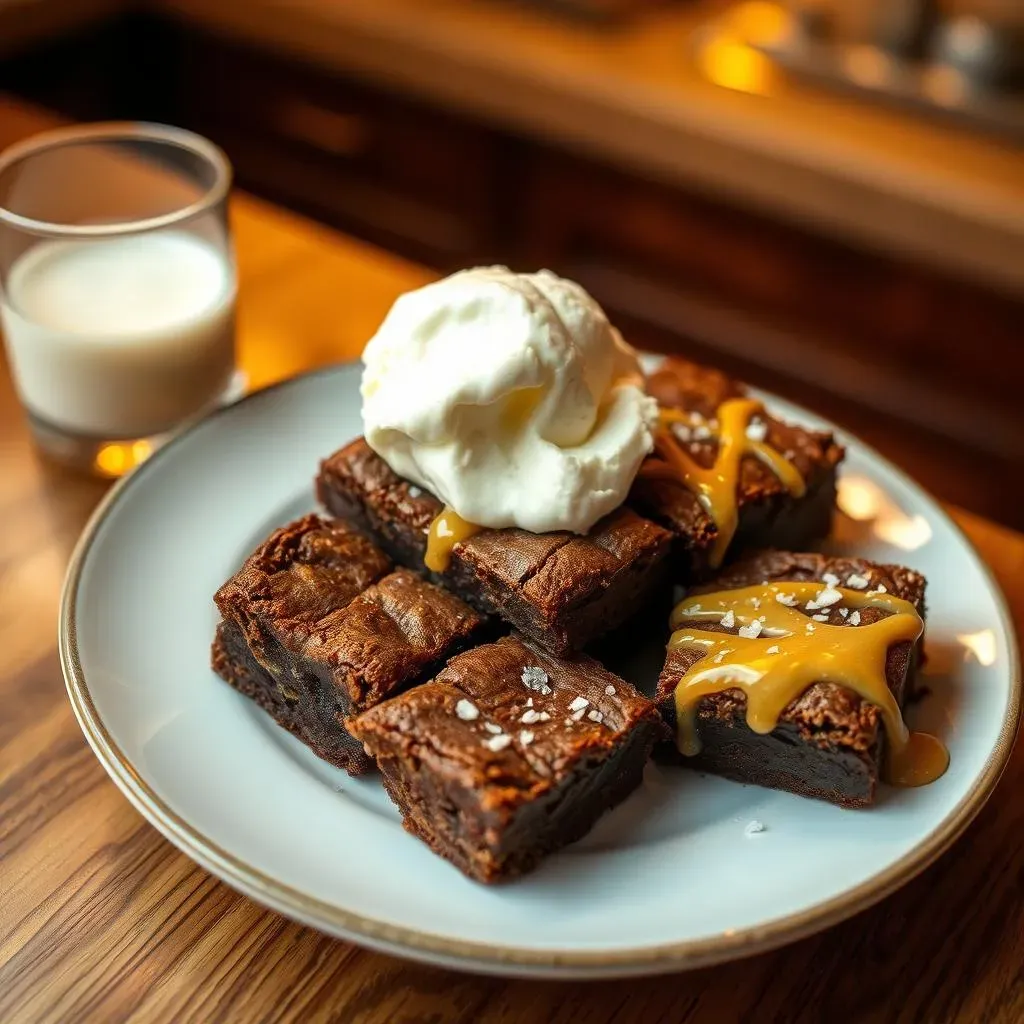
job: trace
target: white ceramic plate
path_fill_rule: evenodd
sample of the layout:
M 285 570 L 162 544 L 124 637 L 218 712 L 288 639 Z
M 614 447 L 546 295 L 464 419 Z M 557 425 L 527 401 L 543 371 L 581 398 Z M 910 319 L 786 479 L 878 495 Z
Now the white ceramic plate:
M 110 775 L 140 812 L 194 860 L 255 900 L 331 934 L 394 953 L 472 970 L 529 975 L 605 976 L 673 970 L 733 958 L 798 938 L 861 910 L 918 873 L 959 835 L 992 791 L 1012 746 L 1020 709 L 1018 662 L 1009 617 L 990 576 L 962 535 L 929 497 L 875 453 L 849 437 L 841 504 L 856 518 L 840 517 L 834 547 L 874 559 L 904 561 L 928 576 L 928 699 L 910 713 L 910 724 L 942 734 L 952 754 L 948 774 L 928 788 L 884 791 L 877 807 L 861 813 L 676 769 L 651 767 L 642 788 L 586 837 L 522 880 L 492 889 L 471 882 L 401 829 L 398 815 L 374 777 L 356 781 L 322 762 L 211 673 L 207 658 L 216 620 L 211 594 L 268 531 L 313 507 L 311 482 L 320 459 L 360 432 L 357 366 L 349 365 L 294 380 L 223 410 L 172 442 L 112 492 L 93 518 L 70 565 L 62 610 L 60 647 L 71 700 L 87 738 Z M 776 399 L 768 400 L 780 414 L 814 425 L 821 421 Z M 759 835 L 745 834 L 754 819 L 766 826 Z

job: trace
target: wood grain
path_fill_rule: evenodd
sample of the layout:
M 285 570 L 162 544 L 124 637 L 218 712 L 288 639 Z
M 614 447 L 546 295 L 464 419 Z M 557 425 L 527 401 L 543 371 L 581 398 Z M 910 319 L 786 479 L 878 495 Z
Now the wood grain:
M 89 1021 L 229 1021 L 504 1024 L 656 1024 L 727 1024 L 732 1021 L 814 1024 L 819 1021 L 912 1022 L 954 1021 L 1011 1024 L 1024 1018 L 1024 757 L 1018 746 L 1003 782 L 966 836 L 925 874 L 872 910 L 819 936 L 744 962 L 667 978 L 590 984 L 527 982 L 487 979 L 411 964 L 335 941 L 256 906 L 200 870 L 142 821 L 105 775 L 83 739 L 68 705 L 54 646 L 59 586 L 71 546 L 103 486 L 56 470 L 35 458 L 6 368 L 0 372 L 0 829 L 0 1021 L 16 1024 Z M 396 294 L 429 278 L 427 272 L 239 195 L 233 208 L 242 276 L 240 352 L 254 383 L 262 384 L 312 365 L 353 355 Z M 1019 631 L 1024 622 L 1024 537 L 953 510 L 1007 592 Z

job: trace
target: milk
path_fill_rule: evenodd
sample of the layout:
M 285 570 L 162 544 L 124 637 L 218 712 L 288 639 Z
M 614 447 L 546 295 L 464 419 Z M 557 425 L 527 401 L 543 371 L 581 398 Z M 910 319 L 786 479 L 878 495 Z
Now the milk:
M 26 407 L 41 420 L 66 430 L 107 439 L 142 437 L 163 432 L 211 405 L 226 389 L 233 375 L 235 274 L 229 258 L 208 242 L 181 231 L 163 231 L 103 240 L 42 242 L 19 257 L 11 267 L 0 309 L 13 375 Z

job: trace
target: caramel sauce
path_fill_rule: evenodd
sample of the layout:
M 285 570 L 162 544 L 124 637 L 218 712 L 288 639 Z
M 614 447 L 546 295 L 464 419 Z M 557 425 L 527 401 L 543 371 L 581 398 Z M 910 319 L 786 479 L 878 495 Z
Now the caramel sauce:
M 840 589 L 843 607 L 853 610 L 876 607 L 892 614 L 866 625 L 833 625 L 815 620 L 777 599 L 777 595 L 802 607 L 827 588 L 824 583 L 787 581 L 695 596 L 680 603 L 673 612 L 670 648 L 691 647 L 706 654 L 680 678 L 675 690 L 679 750 L 690 757 L 700 751 L 696 713 L 701 697 L 739 688 L 746 696 L 746 721 L 753 732 L 771 733 L 785 708 L 817 681 L 845 686 L 879 709 L 887 736 L 886 782 L 902 786 L 924 785 L 943 775 L 948 765 L 948 752 L 939 740 L 927 734 L 908 732 L 898 705 L 887 684 L 885 668 L 889 647 L 902 642 L 916 642 L 923 632 L 923 621 L 911 603 L 888 594 Z M 691 627 L 690 623 L 704 619 L 719 622 L 731 613 L 736 627 L 749 627 L 758 620 L 762 631 L 755 638 Z
M 518 434 L 533 415 L 538 406 L 545 396 L 547 390 L 542 386 L 530 386 L 516 389 L 505 399 L 501 409 L 500 418 L 502 429 L 510 434 Z
M 429 527 L 426 552 L 424 560 L 428 569 L 440 573 L 448 569 L 452 551 L 455 545 L 481 531 L 482 527 L 465 520 L 447 505 L 434 519 Z
M 655 434 L 655 452 L 661 461 L 649 464 L 640 471 L 644 475 L 680 480 L 696 496 L 715 524 L 717 532 L 710 559 L 712 567 L 720 565 L 737 528 L 739 515 L 737 495 L 743 458 L 748 455 L 755 457 L 769 467 L 791 494 L 798 498 L 805 493 L 805 482 L 799 471 L 779 452 L 762 442 L 747 437 L 747 429 L 754 416 L 763 412 L 763 404 L 750 398 L 727 399 L 717 410 L 719 426 L 717 433 L 718 449 L 713 465 L 707 468 L 701 466 L 688 454 L 672 432 L 671 423 L 689 423 L 689 417 L 679 410 L 665 409 L 660 410 L 661 425 Z
M 935 736 L 921 732 L 911 732 L 906 745 L 898 751 L 890 748 L 886 770 L 886 781 L 895 786 L 909 788 L 926 785 L 942 776 L 949 766 L 949 754 L 944 744 Z

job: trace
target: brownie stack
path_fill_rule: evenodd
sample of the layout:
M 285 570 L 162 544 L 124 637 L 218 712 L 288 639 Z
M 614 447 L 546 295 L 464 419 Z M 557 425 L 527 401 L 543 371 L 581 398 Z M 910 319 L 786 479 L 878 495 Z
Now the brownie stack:
M 423 566 L 428 528 L 442 506 L 436 497 L 400 478 L 359 438 L 324 461 L 317 483 L 318 497 L 333 519 L 308 516 L 275 532 L 215 595 L 222 618 L 212 650 L 214 669 L 319 755 L 355 775 L 379 766 L 385 787 L 402 812 L 405 828 L 471 877 L 489 883 L 533 868 L 544 855 L 583 836 L 596 820 L 636 788 L 655 745 L 671 751 L 672 689 L 684 665 L 671 653 L 654 703 L 582 651 L 624 625 L 663 616 L 674 584 L 694 585 L 713 576 L 714 521 L 687 488 L 670 480 L 639 478 L 628 501 L 582 536 L 567 533 L 535 534 L 516 529 L 484 530 L 455 546 L 447 572 L 433 575 Z M 733 692 L 705 700 L 700 709 L 703 769 L 847 803 L 863 803 L 873 794 L 882 741 L 876 716 L 849 708 L 849 692 L 813 689 L 779 722 L 779 744 L 805 743 L 812 756 L 791 757 L 780 770 L 770 769 L 775 733 L 751 740 Z M 808 487 L 802 498 L 793 497 L 757 459 L 744 460 L 738 489 L 739 525 L 728 556 L 756 548 L 811 545 L 829 532 L 841 448 L 827 435 L 764 418 L 765 440 L 797 466 Z M 711 421 L 721 401 L 744 393 L 740 385 L 715 372 L 673 359 L 649 383 L 660 403 Z M 778 556 L 726 572 L 713 586 L 729 579 L 805 578 L 833 566 L 812 556 Z M 831 702 L 860 721 L 859 729 L 807 732 L 813 713 Z M 711 466 L 717 443 L 699 432 L 687 444 L 692 459 Z M 890 680 L 901 699 L 913 658 L 905 651 Z M 889 567 L 880 577 L 895 583 L 897 570 Z

